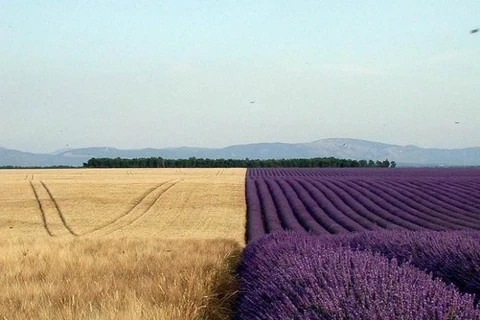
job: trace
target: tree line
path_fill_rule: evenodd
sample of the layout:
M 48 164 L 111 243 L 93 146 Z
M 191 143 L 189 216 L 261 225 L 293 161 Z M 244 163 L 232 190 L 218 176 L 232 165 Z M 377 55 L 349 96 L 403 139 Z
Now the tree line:
M 387 159 L 383 161 L 342 159 L 331 157 L 303 158 L 285 159 L 217 159 L 199 158 L 191 157 L 187 159 L 165 159 L 160 157 L 140 158 L 127 159 L 118 157 L 116 158 L 92 158 L 82 165 L 85 168 L 237 168 L 252 168 L 275 167 L 279 168 L 286 167 L 333 167 L 337 168 L 358 167 L 375 167 L 394 168 L 396 165 L 395 161 L 390 161 Z

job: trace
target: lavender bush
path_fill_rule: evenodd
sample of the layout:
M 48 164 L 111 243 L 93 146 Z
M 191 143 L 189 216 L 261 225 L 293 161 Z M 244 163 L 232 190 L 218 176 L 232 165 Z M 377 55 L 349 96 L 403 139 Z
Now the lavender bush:
M 380 254 L 390 259 L 395 259 L 401 263 L 407 262 L 421 270 L 430 273 L 436 278 L 441 278 L 444 282 L 453 284 L 462 292 L 476 295 L 476 303 L 480 298 L 480 231 L 455 231 L 441 232 L 427 231 L 423 232 L 403 231 L 379 231 L 375 232 L 354 233 L 344 236 L 324 238 L 323 242 L 343 246 L 348 246 L 353 249 L 360 250 L 366 250 Z
M 252 242 L 246 247 L 238 271 L 240 288 L 237 303 L 236 319 L 276 319 L 370 319 L 480 319 L 480 311 L 473 306 L 473 296 L 460 294 L 455 287 L 433 279 L 427 273 L 423 272 L 407 263 L 399 266 L 398 261 L 367 251 L 357 251 L 343 245 L 335 238 L 349 238 L 341 236 L 336 237 L 330 236 L 325 237 L 285 232 L 277 232 Z

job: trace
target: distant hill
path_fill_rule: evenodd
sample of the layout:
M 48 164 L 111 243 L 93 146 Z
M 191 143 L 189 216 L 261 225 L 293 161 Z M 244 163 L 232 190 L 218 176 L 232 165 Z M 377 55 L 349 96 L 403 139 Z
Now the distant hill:
M 356 139 L 338 138 L 329 138 L 307 143 L 260 143 L 230 146 L 223 148 L 202 148 L 186 147 L 155 149 L 151 148 L 143 149 L 119 149 L 108 147 L 96 147 L 76 149 L 62 150 L 49 154 L 40 154 L 24 152 L 0 147 L 0 166 L 56 166 L 61 165 L 80 166 L 89 159 L 93 157 L 100 158 L 129 158 L 160 157 L 174 159 L 194 157 L 200 158 L 265 159 L 331 157 L 351 159 L 382 160 L 388 159 L 395 161 L 398 166 L 480 166 L 480 147 L 476 147 L 460 149 L 444 149 L 422 148 L 411 145 L 401 146 Z

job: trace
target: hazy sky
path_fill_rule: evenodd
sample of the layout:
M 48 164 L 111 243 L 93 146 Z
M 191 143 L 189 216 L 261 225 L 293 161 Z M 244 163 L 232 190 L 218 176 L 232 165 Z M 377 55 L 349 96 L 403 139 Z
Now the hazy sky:
M 446 148 L 480 146 L 480 33 L 470 34 L 470 30 L 480 27 L 480 1 L 312 1 L 227 1 L 67 1 L 0 1 L 0 146 L 26 151 L 47 152 L 67 147 L 106 146 L 122 148 L 196 146 L 201 147 L 221 147 L 234 144 L 260 142 L 307 142 L 330 137 L 349 137 L 396 144 Z

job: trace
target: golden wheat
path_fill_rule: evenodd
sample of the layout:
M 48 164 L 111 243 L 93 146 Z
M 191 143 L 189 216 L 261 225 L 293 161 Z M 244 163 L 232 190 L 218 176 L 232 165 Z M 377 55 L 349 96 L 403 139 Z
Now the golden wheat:
M 80 169 L 46 170 L 0 170 L 0 248 L 3 254 L 0 263 L 1 270 L 0 317 L 7 319 L 55 319 L 228 319 L 235 290 L 233 272 L 244 238 L 245 230 L 244 169 Z
M 179 240 L 120 238 L 85 238 L 81 239 L 21 239 L 0 241 L 1 256 L 0 261 L 0 287 L 0 316 L 4 319 L 227 319 L 231 310 L 235 283 L 232 271 L 240 252 L 240 246 L 234 240 Z
M 8 170 L 0 171 L 0 199 L 2 203 L 0 210 L 0 235 L 14 236 L 18 234 L 26 234 L 38 236 L 94 236 L 115 235 L 158 236 L 166 238 L 231 238 L 243 243 L 245 219 L 244 182 L 245 169 L 239 169 L 66 169 L 64 170 Z

